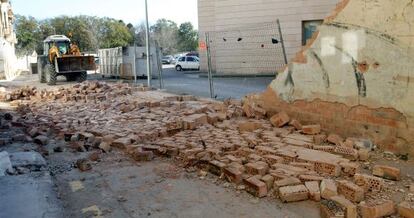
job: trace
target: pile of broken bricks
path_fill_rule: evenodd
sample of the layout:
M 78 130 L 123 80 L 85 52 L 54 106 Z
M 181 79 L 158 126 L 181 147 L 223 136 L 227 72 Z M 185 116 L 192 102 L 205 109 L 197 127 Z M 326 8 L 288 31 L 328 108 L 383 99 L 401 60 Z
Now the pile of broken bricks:
M 239 189 L 244 189 L 256 197 L 274 196 L 284 202 L 311 200 L 320 202 L 321 213 L 322 217 L 381 217 L 399 214 L 404 217 L 414 217 L 414 199 L 411 193 L 406 196 L 403 202 L 394 203 L 389 196 L 393 190 L 390 186 L 398 184 L 410 185 L 412 181 L 402 179 L 400 169 L 382 165 L 374 165 L 369 172 L 364 163 L 368 161 L 374 147 L 369 140 L 354 138 L 343 139 L 340 135 L 322 133 L 320 125 L 304 125 L 282 112 L 267 119 L 268 113 L 259 107 L 235 101 L 220 102 L 198 99 L 192 96 L 177 96 L 141 88 L 131 87 L 124 84 L 111 84 L 91 82 L 51 92 L 34 90 L 32 95 L 17 99 L 30 136 L 40 144 L 46 143 L 51 136 L 49 129 L 55 130 L 56 135 L 66 140 L 71 147 L 81 151 L 99 149 L 109 154 L 112 149 L 121 149 L 136 161 L 149 161 L 158 156 L 168 157 L 179 161 L 185 166 L 197 167 L 233 184 Z

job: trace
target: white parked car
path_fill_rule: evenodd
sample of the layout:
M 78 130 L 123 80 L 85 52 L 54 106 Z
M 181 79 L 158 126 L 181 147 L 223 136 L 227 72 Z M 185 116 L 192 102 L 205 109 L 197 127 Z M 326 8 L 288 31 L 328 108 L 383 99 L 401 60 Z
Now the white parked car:
M 177 71 L 188 70 L 199 70 L 200 68 L 200 62 L 198 57 L 194 56 L 183 56 L 178 59 L 176 65 L 175 64 L 175 68 Z

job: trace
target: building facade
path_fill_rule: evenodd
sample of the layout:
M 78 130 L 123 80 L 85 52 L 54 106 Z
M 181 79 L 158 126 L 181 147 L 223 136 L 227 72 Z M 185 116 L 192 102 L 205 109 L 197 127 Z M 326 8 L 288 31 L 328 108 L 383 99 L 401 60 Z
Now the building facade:
M 16 36 L 13 25 L 14 21 L 14 16 L 11 5 L 9 0 L 1 0 L 0 3 L 0 63 L 0 79 L 13 79 L 16 75 L 16 67 L 17 59 L 15 53 L 15 45 L 17 42 Z
M 198 4 L 200 43 L 205 43 L 205 38 L 204 36 L 206 32 L 225 32 L 233 29 L 235 33 L 248 29 L 252 27 L 274 22 L 278 19 L 280 20 L 281 31 L 284 39 L 287 59 L 290 59 L 297 53 L 317 29 L 317 26 L 322 23 L 323 19 L 332 11 L 340 0 L 198 0 Z M 215 57 L 215 51 L 211 53 L 213 70 L 218 74 L 265 74 L 274 73 L 281 69 L 272 69 L 276 66 L 264 60 L 273 60 L 277 57 L 268 57 L 269 55 L 274 56 L 275 52 L 264 52 L 263 47 L 268 48 L 272 45 L 266 47 L 258 38 L 256 42 L 259 46 L 248 48 L 248 55 L 239 55 L 242 50 L 233 46 L 220 46 L 222 50 L 229 49 L 226 56 Z M 201 65 L 201 70 L 206 72 L 207 68 L 206 52 L 200 49 Z M 265 34 L 275 30 L 270 30 L 262 29 L 255 34 Z M 218 66 L 232 61 L 232 66 L 224 67 Z M 276 28 L 274 25 L 269 28 Z M 281 53 L 280 49 L 276 52 Z

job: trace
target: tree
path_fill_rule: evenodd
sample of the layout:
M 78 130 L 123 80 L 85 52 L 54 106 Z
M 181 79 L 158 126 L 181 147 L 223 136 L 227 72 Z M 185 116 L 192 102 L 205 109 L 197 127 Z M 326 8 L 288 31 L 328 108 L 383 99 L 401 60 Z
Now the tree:
M 130 31 L 127 27 L 123 22 L 119 22 L 115 20 L 111 19 L 107 19 L 104 23 L 103 34 L 103 38 L 101 39 L 100 48 L 109 48 L 132 45 L 133 41 L 133 36 Z
M 20 55 L 25 55 L 30 54 L 35 50 L 36 50 L 39 38 L 38 31 L 38 24 L 35 18 L 16 15 L 15 26 L 16 32 L 16 36 L 18 40 L 18 42 L 16 46 L 17 54 Z
M 134 41 L 139 46 L 145 46 L 146 40 L 145 24 L 143 23 L 135 26 L 130 23 L 126 24 L 121 20 L 117 20 L 109 18 L 102 18 L 90 16 L 75 16 L 77 17 L 61 16 L 44 20 L 36 20 L 35 18 L 16 15 L 16 20 L 15 24 L 18 43 L 16 46 L 17 54 L 22 55 L 31 54 L 35 49 L 39 54 L 43 53 L 43 42 L 46 37 L 56 34 L 68 36 L 75 43 L 80 47 L 81 51 L 96 51 L 101 48 L 109 48 L 123 46 L 133 45 Z M 197 47 L 197 33 L 192 24 L 188 22 L 181 24 L 179 28 L 176 23 L 170 20 L 160 19 L 150 29 L 151 39 L 156 40 L 163 49 L 163 54 L 173 54 L 178 51 L 194 51 Z
M 146 44 L 146 26 L 144 22 L 142 22 L 142 23 L 136 26 L 135 29 L 135 41 L 137 46 L 145 46 Z
M 151 30 L 153 35 L 153 39 L 157 41 L 158 42 L 160 47 L 162 48 L 163 54 L 172 54 L 178 51 L 177 47 L 178 41 L 178 27 L 176 23 L 170 20 L 163 19 L 159 19 L 156 23 L 156 24 L 151 27 Z
M 93 51 L 98 48 L 95 43 L 94 37 L 87 22 L 86 16 L 71 17 L 65 16 L 55 18 L 51 19 L 51 25 L 54 26 L 56 34 L 65 35 L 70 38 L 73 42 L 77 44 L 82 51 Z
M 47 38 L 48 36 L 56 34 L 55 32 L 55 28 L 50 24 L 50 21 L 47 20 L 39 22 L 38 27 L 37 33 L 38 39 L 36 40 L 38 40 L 36 48 L 36 52 L 39 54 L 42 54 L 43 52 L 43 40 Z
M 178 32 L 178 49 L 181 51 L 193 51 L 197 50 L 198 46 L 198 34 L 191 23 L 189 22 L 185 22 L 180 25 Z

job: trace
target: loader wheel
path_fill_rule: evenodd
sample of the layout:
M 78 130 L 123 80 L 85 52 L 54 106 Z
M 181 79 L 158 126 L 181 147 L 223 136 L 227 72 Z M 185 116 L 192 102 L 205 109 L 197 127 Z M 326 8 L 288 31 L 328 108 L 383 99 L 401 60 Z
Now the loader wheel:
M 44 77 L 45 77 L 45 81 L 46 81 L 48 85 L 56 85 L 57 79 L 57 74 L 55 70 L 55 67 L 52 65 L 51 64 L 47 64 Z
M 40 83 L 46 83 L 45 72 L 48 69 L 46 65 L 44 69 L 42 69 L 39 73 L 38 71 L 38 75 Z
M 82 72 L 78 74 L 77 79 L 78 82 L 81 83 L 87 80 L 87 72 Z

